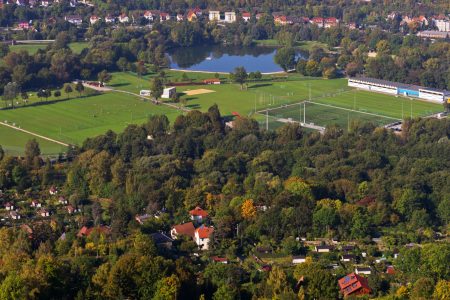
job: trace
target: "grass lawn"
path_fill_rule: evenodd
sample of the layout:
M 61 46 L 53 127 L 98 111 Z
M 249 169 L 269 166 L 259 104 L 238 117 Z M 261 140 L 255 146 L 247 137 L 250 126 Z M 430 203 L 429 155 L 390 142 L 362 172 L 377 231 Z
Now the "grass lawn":
M 76 84 L 69 83 L 64 84 L 66 85 L 59 87 L 61 88 L 51 90 L 51 95 L 48 99 L 44 98 L 39 98 L 37 95 L 37 91 L 27 91 L 28 96 L 28 100 L 22 100 L 20 93 L 17 98 L 14 102 L 14 107 L 23 107 L 28 106 L 34 104 L 45 104 L 49 102 L 56 101 L 60 101 L 69 100 L 73 98 L 79 98 L 79 93 L 75 89 Z M 87 87 L 86 86 L 82 96 L 84 97 L 93 95 L 98 94 L 98 92 Z M 70 84 L 72 88 L 73 92 L 68 95 L 64 90 L 65 86 Z M 5 106 L 11 107 L 11 102 L 9 101 L 6 102 L 2 101 L 2 107 L 7 107 Z M 55 97 L 54 92 L 58 89 L 61 93 L 61 97 Z
M 15 45 L 11 45 L 10 47 L 10 51 L 13 52 L 17 52 L 21 50 L 25 50 L 29 52 L 29 54 L 33 54 L 37 52 L 38 49 L 46 49 L 46 48 L 48 44 L 19 44 Z M 88 43 L 86 42 L 73 42 L 75 43 L 70 43 L 69 46 L 72 50 L 73 52 L 77 53 L 81 53 L 81 52 L 84 48 L 88 48 Z
M 243 115 L 249 115 L 255 111 L 255 105 L 257 110 L 269 107 L 276 107 L 285 104 L 299 102 L 308 99 L 309 91 L 309 87 L 311 84 L 311 93 L 312 97 L 317 97 L 326 92 L 331 93 L 338 90 L 346 88 L 344 80 L 332 80 L 310 79 L 304 78 L 298 81 L 268 82 L 250 83 L 247 90 L 241 90 L 239 85 L 235 84 L 231 84 L 200 86 L 187 86 L 177 88 L 180 92 L 202 88 L 216 91 L 213 93 L 190 96 L 185 96 L 188 108 L 199 109 L 204 111 L 212 105 L 216 103 L 219 107 L 223 115 L 228 115 L 235 111 Z
M 7 154 L 12 155 L 19 155 L 23 154 L 26 143 L 31 139 L 35 139 L 39 142 L 42 153 L 49 154 L 56 154 L 61 153 L 66 151 L 66 147 L 60 145 L 46 140 L 35 137 L 26 133 L 22 132 L 0 125 L 0 144 Z
M 11 110 L 6 110 L 0 111 L 0 120 L 8 120 L 8 122 L 13 122 L 25 129 L 61 141 L 74 144 L 81 144 L 87 137 L 91 137 L 105 133 L 109 129 L 118 132 L 122 131 L 128 124 L 141 124 L 145 122 L 150 114 L 165 114 L 173 121 L 179 113 L 177 110 L 172 109 L 162 106 L 156 106 L 148 102 L 144 102 L 136 97 L 120 93 L 106 93 L 100 95 L 74 99 L 66 101 L 38 106 L 25 107 Z M 9 146 L 9 139 L 3 143 Z
M 318 46 L 326 51 L 328 51 L 328 46 L 327 44 L 316 41 L 300 41 L 295 43 L 294 47 L 295 47 L 301 50 L 307 51 L 311 50 L 314 46 Z M 254 43 L 259 46 L 279 47 L 281 46 L 278 41 L 279 40 L 273 39 L 268 39 L 266 40 L 254 40 Z

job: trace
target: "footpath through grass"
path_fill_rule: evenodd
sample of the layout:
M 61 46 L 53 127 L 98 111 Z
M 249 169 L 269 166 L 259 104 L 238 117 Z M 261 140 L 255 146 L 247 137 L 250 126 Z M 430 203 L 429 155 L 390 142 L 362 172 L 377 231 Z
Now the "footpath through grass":
M 31 139 L 36 139 L 39 143 L 41 150 L 41 152 L 48 155 L 52 154 L 56 155 L 67 151 L 66 147 L 60 145 L 46 140 L 35 137 L 23 132 L 7 127 L 0 125 L 0 144 L 7 154 L 12 155 L 23 155 L 26 143 Z

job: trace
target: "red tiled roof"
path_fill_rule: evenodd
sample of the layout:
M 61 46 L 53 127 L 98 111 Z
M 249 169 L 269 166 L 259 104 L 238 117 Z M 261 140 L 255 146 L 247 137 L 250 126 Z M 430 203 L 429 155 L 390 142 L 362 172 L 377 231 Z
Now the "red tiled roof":
M 228 260 L 227 258 L 223 257 L 213 256 L 212 259 L 214 262 L 227 262 Z
M 195 230 L 194 226 L 192 222 L 184 223 L 185 224 L 176 225 L 172 228 L 175 229 L 177 235 L 185 235 L 189 236 L 193 238 L 195 235 Z
M 340 289 L 344 296 L 345 297 L 351 294 L 368 294 L 371 292 L 367 279 L 354 273 L 351 273 L 338 280 L 338 282 Z
M 100 234 L 105 234 L 105 235 L 110 233 L 110 229 L 109 228 L 105 226 L 93 227 L 89 228 L 85 226 L 83 226 L 79 231 L 77 235 L 79 237 L 88 236 L 94 231 L 99 233 Z
M 189 212 L 191 216 L 202 216 L 200 217 L 204 218 L 208 216 L 208 213 L 206 211 L 199 207 L 196 207 L 196 208 L 192 210 Z
M 244 17 L 251 17 L 251 14 L 248 12 L 243 12 L 242 15 Z
M 386 270 L 386 273 L 392 275 L 396 273 L 395 268 L 392 266 L 388 266 Z
M 196 230 L 199 236 L 199 238 L 209 238 L 212 233 L 214 232 L 214 228 L 212 227 L 208 227 L 202 226 L 197 229 Z

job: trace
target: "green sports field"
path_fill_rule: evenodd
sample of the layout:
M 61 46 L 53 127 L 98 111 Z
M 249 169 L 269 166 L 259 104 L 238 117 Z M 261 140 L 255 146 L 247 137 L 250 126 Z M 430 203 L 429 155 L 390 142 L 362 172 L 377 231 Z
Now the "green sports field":
M 180 113 L 176 110 L 162 106 L 158 106 L 129 95 L 118 93 L 106 93 L 100 95 L 70 100 L 57 103 L 31 107 L 26 107 L 10 110 L 0 110 L 0 120 L 6 120 L 10 123 L 14 123 L 22 128 L 54 139 L 60 141 L 73 144 L 80 144 L 88 137 L 92 137 L 103 133 L 110 129 L 117 132 L 122 131 L 128 124 L 140 124 L 145 122 L 150 114 L 165 114 L 172 120 Z M 7 147 L 15 132 L 7 132 L 4 137 Z M 47 148 L 42 152 L 49 153 L 54 150 Z
M 29 52 L 29 54 L 33 54 L 37 52 L 38 49 L 46 49 L 47 45 L 48 44 L 19 44 L 15 45 L 11 45 L 10 47 L 10 51 L 13 52 L 17 52 L 23 50 L 25 50 Z M 89 44 L 86 42 L 73 42 L 75 43 L 70 43 L 69 46 L 71 48 L 73 52 L 77 53 L 81 53 L 81 52 L 84 48 L 88 48 Z
M 263 81 L 248 83 L 247 88 L 242 89 L 238 84 L 204 85 L 176 87 L 178 91 L 186 101 L 186 107 L 206 111 L 211 105 L 217 104 L 223 116 L 237 112 L 242 115 L 254 116 L 260 121 L 266 118 L 254 112 L 288 106 L 276 114 L 281 118 L 299 118 L 299 107 L 289 106 L 309 99 L 318 104 L 330 105 L 335 107 L 320 106 L 315 105 L 308 108 L 307 122 L 319 125 L 338 124 L 345 128 L 349 119 L 361 119 L 379 124 L 409 116 L 412 110 L 412 116 L 423 116 L 435 112 L 442 111 L 442 105 L 399 97 L 348 89 L 346 79 L 327 80 L 316 78 L 303 77 L 295 74 L 282 81 L 272 81 L 265 77 Z M 115 92 L 108 92 L 103 94 L 89 96 L 36 106 L 23 107 L 11 110 L 0 110 L 0 120 L 15 123 L 25 129 L 56 140 L 72 144 L 80 144 L 87 138 L 101 134 L 110 129 L 120 133 L 128 124 L 143 124 L 151 114 L 166 114 L 172 121 L 180 114 L 179 110 L 160 105 L 156 106 L 139 98 L 126 94 Z M 156 74 L 151 74 L 141 77 L 129 72 L 112 73 L 112 80 L 107 84 L 115 89 L 137 93 L 142 89 L 149 89 L 151 78 Z M 9 131 L 2 134 L 3 146 L 18 149 L 23 142 L 15 142 L 15 133 Z M 180 82 L 183 72 L 167 70 L 166 74 L 169 81 Z M 44 153 L 57 153 L 60 146 L 45 143 L 42 148 Z M 212 74 L 198 73 L 188 73 L 188 76 L 198 81 L 205 78 L 212 78 Z M 212 93 L 187 95 L 188 91 L 207 89 Z M 221 75 L 222 80 L 227 79 L 227 75 Z M 374 118 L 369 113 L 381 116 Z M 77 97 L 76 92 L 70 97 Z
M 0 125 L 0 144 L 6 153 L 10 155 L 19 155 L 23 154 L 25 145 L 29 140 L 34 138 L 39 142 L 41 149 L 46 154 L 57 154 L 62 153 L 66 151 L 66 147 L 60 145 L 43 139 L 38 138 L 22 132 Z

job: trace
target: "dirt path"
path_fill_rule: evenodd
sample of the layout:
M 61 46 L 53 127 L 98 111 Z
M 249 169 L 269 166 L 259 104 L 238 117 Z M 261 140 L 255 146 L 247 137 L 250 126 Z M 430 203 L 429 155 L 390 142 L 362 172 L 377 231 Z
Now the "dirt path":
M 41 135 L 16 127 L 3 122 L 0 122 L 0 125 L 2 125 L 19 131 L 35 136 L 48 141 L 53 142 L 67 147 L 70 145 L 59 141 L 55 140 Z

